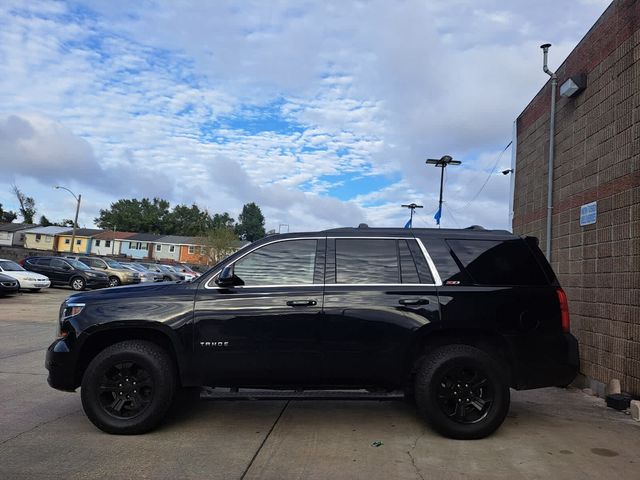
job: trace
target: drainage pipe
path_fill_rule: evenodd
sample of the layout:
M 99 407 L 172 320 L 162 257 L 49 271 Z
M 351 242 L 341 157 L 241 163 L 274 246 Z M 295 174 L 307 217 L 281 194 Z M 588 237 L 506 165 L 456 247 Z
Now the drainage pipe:
M 550 117 L 549 147 L 548 164 L 548 181 L 547 204 L 546 246 L 545 253 L 548 261 L 551 262 L 551 246 L 552 224 L 553 202 L 553 183 L 554 161 L 555 139 L 555 122 L 556 104 L 557 76 L 555 72 L 550 71 L 547 65 L 548 50 L 551 44 L 540 45 L 543 51 L 543 71 L 551 77 L 551 94 Z

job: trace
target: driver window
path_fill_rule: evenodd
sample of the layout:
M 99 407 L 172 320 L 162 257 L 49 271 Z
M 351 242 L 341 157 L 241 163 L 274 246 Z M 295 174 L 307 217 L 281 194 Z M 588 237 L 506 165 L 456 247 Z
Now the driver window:
M 270 244 L 256 250 L 236 262 L 234 266 L 234 274 L 243 281 L 245 286 L 274 285 L 301 285 L 313 283 L 317 240 L 291 240 Z

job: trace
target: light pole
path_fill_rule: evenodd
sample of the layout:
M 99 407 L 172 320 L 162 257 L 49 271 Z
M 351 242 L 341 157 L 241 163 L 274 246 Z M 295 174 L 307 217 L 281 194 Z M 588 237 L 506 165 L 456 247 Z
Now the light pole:
M 461 161 L 453 160 L 451 156 L 446 155 L 439 159 L 427 159 L 425 164 L 430 164 L 434 165 L 438 168 L 441 168 L 440 188 L 439 199 L 439 206 L 438 210 L 434 216 L 440 229 L 440 220 L 442 212 L 443 194 L 443 185 L 444 171 L 447 166 L 452 165 L 459 165 L 462 163 Z
M 55 189 L 63 189 L 67 191 L 76 199 L 77 203 L 75 217 L 72 231 L 72 235 L 70 252 L 73 253 L 74 246 L 75 240 L 75 236 L 78 218 L 79 211 L 81 200 L 81 194 L 76 195 L 69 189 L 65 187 L 61 186 L 55 186 Z
M 423 208 L 423 206 L 422 205 L 418 205 L 414 203 L 410 203 L 412 204 L 404 204 L 400 206 L 402 207 L 411 209 L 410 210 L 410 220 L 408 223 L 409 227 L 408 228 L 412 228 L 412 222 L 414 211 L 417 208 Z M 405 224 L 405 228 L 407 228 L 407 227 Z

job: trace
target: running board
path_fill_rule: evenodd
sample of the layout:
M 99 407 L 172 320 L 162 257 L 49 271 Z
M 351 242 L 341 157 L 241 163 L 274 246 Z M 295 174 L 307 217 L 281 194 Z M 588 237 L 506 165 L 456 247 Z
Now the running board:
M 267 400 L 329 400 L 378 401 L 402 400 L 404 397 L 403 393 L 398 391 L 390 392 L 369 392 L 365 390 L 307 390 L 303 391 L 287 390 L 234 389 L 227 389 L 206 387 L 202 387 L 200 394 L 200 400 L 217 401 L 222 400 L 226 401 Z

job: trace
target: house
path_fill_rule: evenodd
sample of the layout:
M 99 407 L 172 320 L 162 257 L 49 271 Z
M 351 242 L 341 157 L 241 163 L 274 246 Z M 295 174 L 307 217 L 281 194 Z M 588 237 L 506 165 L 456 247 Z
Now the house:
M 181 250 L 181 246 L 188 246 L 192 240 L 192 237 L 171 235 L 173 236 L 164 236 L 156 240 L 153 250 L 153 259 L 160 261 L 180 262 Z
M 148 233 L 143 233 L 123 238 L 118 238 L 121 242 L 120 254 L 137 259 L 151 259 L 154 245 L 157 240 L 163 237 L 163 235 L 152 234 Z
M 37 227 L 32 229 L 21 231 L 24 235 L 24 247 L 28 249 L 54 251 L 56 251 L 57 241 L 57 237 L 62 234 L 71 233 L 70 227 L 49 226 L 44 227 Z
M 36 227 L 36 224 L 10 223 L 2 223 L 0 226 L 0 245 L 9 246 L 23 246 L 25 238 L 24 231 Z
M 221 252 L 212 252 L 210 247 L 206 246 L 206 241 L 201 237 L 188 237 L 190 241 L 186 244 L 180 246 L 180 262 L 184 263 L 204 265 L 212 265 L 234 253 L 251 242 L 245 241 L 236 241 L 228 250 Z
M 110 255 L 114 256 L 121 254 L 121 246 L 123 241 L 137 234 L 132 232 L 122 232 L 108 230 L 93 236 L 90 253 L 93 255 L 99 255 L 103 256 Z
M 67 252 L 74 253 L 89 254 L 91 250 L 92 237 L 103 232 L 103 230 L 80 228 L 75 229 L 75 238 L 73 248 L 71 244 L 73 235 L 73 231 L 66 228 L 66 232 L 59 234 L 57 242 L 57 252 Z

